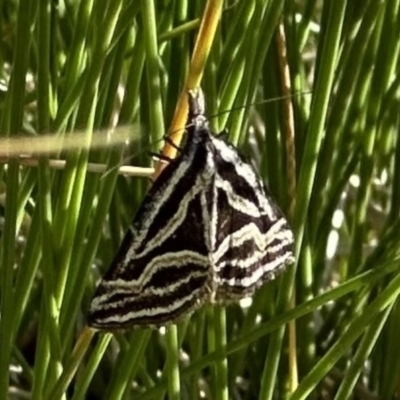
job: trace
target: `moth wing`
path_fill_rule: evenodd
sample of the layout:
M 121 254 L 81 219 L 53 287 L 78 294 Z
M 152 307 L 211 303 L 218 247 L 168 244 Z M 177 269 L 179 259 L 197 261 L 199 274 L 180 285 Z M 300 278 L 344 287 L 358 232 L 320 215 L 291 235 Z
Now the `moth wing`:
M 293 262 L 293 234 L 284 216 L 269 194 L 258 179 L 252 167 L 243 160 L 234 147 L 218 138 L 213 138 L 216 149 L 215 154 L 216 176 L 214 192 L 215 202 L 215 209 L 213 215 L 215 221 L 215 231 L 212 256 L 217 290 L 216 299 L 222 302 L 241 299 L 250 295 L 263 283 L 272 279 L 288 265 Z
M 132 225 L 126 234 L 114 260 L 98 287 L 92 300 L 88 315 L 88 323 L 93 327 L 110 330 L 117 329 L 126 329 L 133 326 L 154 327 L 174 322 L 187 313 L 199 307 L 210 293 L 212 282 L 202 211 L 202 199 L 208 178 L 207 174 L 198 174 L 203 159 L 198 156 L 196 166 L 188 159 L 181 157 L 167 165 L 148 193 L 133 220 Z

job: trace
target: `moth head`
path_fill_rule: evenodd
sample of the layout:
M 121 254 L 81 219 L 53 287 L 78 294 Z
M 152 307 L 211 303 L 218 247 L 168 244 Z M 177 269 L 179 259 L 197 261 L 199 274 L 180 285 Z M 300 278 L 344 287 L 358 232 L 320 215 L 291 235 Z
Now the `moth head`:
M 205 103 L 204 94 L 201 88 L 196 88 L 188 91 L 188 102 L 189 106 L 188 119 L 188 125 L 198 129 L 204 128 L 208 129 L 208 121 L 205 115 Z
M 204 94 L 200 87 L 193 89 L 188 91 L 189 113 L 189 117 L 190 119 L 194 118 L 199 115 L 204 115 L 205 113 L 205 103 Z

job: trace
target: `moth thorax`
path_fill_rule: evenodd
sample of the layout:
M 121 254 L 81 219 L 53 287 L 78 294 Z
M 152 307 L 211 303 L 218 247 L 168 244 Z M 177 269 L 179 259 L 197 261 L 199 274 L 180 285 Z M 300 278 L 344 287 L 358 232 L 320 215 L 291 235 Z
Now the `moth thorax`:
M 208 129 L 208 122 L 207 118 L 203 115 L 197 115 L 193 120 L 193 124 L 195 128 L 195 130 L 202 129 Z

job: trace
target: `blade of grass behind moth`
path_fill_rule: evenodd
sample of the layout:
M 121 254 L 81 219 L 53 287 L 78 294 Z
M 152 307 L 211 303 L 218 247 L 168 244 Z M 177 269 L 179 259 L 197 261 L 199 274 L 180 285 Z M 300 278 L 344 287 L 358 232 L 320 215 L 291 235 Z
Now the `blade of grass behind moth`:
M 36 343 L 36 353 L 41 355 L 35 359 L 35 363 L 33 371 L 34 375 L 33 384 L 31 390 L 31 400 L 39 400 L 43 398 L 46 382 L 46 375 L 48 372 L 48 368 L 51 351 L 52 349 L 50 343 L 50 334 L 48 334 L 48 324 L 50 317 L 47 312 L 47 307 L 45 304 L 46 300 L 43 295 L 40 304 L 40 313 L 42 317 L 39 324 L 38 331 L 38 335 Z
M 207 335 L 207 353 L 216 353 L 216 336 L 214 326 L 214 315 L 212 305 L 207 305 L 205 308 L 207 325 L 206 323 Z M 218 363 L 219 359 L 215 359 L 210 365 L 211 372 L 209 385 L 211 393 L 215 396 L 217 393 L 217 388 L 216 388 L 218 380 Z
M 164 33 L 161 33 L 158 38 L 159 43 L 160 43 L 174 39 L 178 37 L 184 36 L 184 34 L 190 31 L 197 29 L 200 25 L 200 19 L 193 19 L 192 21 L 186 22 L 178 26 L 168 30 Z M 178 21 L 185 21 L 187 18 L 182 14 L 178 17 Z M 185 13 L 182 6 L 181 10 Z
M 27 300 L 30 294 L 30 290 L 35 273 L 37 269 L 39 260 L 41 255 L 41 250 L 38 241 L 37 231 L 29 228 L 37 226 L 40 218 L 39 209 L 35 208 L 32 218 L 26 213 L 25 208 L 30 197 L 32 191 L 36 183 L 36 171 L 29 171 L 23 178 L 19 188 L 17 207 L 16 233 L 22 229 L 29 229 L 26 243 L 20 264 L 16 271 L 14 290 L 13 296 L 14 300 L 13 311 L 13 323 L 10 324 L 13 334 L 9 337 L 10 343 L 14 343 L 16 333 L 20 328 L 20 324 L 25 308 Z
M 83 82 L 87 80 L 86 74 L 82 72 L 86 60 L 82 55 L 85 51 L 85 47 L 87 43 L 84 38 L 86 38 L 88 30 L 93 26 L 92 18 L 94 1 L 92 0 L 80 0 L 77 16 L 74 21 L 75 27 L 71 41 L 68 56 L 65 60 L 65 80 L 63 88 L 59 96 L 64 100 L 63 104 L 70 103 L 67 99 L 74 99 L 77 103 L 81 97 L 81 95 L 75 96 L 65 95 L 66 91 L 73 92 L 76 90 L 82 91 L 84 88 Z M 54 125 L 57 127 L 64 125 L 61 121 L 65 121 L 70 112 L 64 112 L 61 110 L 71 109 L 71 110 L 75 109 L 75 106 L 65 107 L 62 103 L 55 121 L 59 121 Z M 83 81 L 81 82 L 77 81 L 82 77 Z M 71 91 L 70 88 L 75 88 Z
M 24 330 L 24 326 L 21 326 L 21 322 L 25 313 L 28 300 L 31 295 L 31 291 L 36 273 L 38 268 L 41 257 L 40 237 L 34 229 L 30 229 L 26 242 L 24 252 L 17 271 L 15 287 L 19 289 L 15 291 L 14 298 L 14 305 L 13 312 L 14 316 L 12 341 L 14 341 L 18 330 Z M 30 223 L 31 227 L 38 226 L 40 218 L 40 211 L 36 207 Z
M 4 228 L 1 240 L 2 247 L 0 251 L 2 258 L 2 271 L 0 279 L 1 296 L 0 307 L 1 318 L 0 323 L 0 398 L 7 398 L 9 366 L 12 344 L 10 340 L 13 336 L 12 322 L 13 314 L 13 287 L 14 265 L 14 253 L 16 233 L 17 213 L 18 215 L 17 202 L 19 186 L 19 167 L 18 162 L 13 160 L 9 163 L 9 167 L 7 173 L 6 185 L 7 191 L 5 207 L 5 217 Z
M 400 275 L 397 275 L 379 295 L 375 299 L 370 305 L 368 305 L 360 315 L 353 319 L 345 333 L 341 336 L 312 369 L 299 385 L 297 389 L 292 395 L 291 399 L 296 400 L 305 400 L 307 397 L 323 379 L 335 364 L 349 349 L 356 339 L 365 331 L 366 327 L 376 319 L 378 315 L 392 305 L 397 298 L 400 292 Z
M 288 180 L 289 213 L 289 220 L 293 220 L 293 217 L 295 208 L 296 176 L 295 149 L 294 117 L 293 108 L 290 96 L 291 90 L 291 83 L 289 66 L 287 56 L 287 49 L 285 33 L 282 20 L 281 19 L 276 37 L 278 53 L 282 91 L 285 97 L 283 105 L 285 139 L 287 182 Z M 296 339 L 296 321 L 289 322 L 289 378 L 290 392 L 294 391 L 298 384 L 297 348 Z M 295 306 L 296 291 L 294 287 L 290 303 L 290 309 Z M 313 336 L 307 334 L 309 345 L 301 344 L 306 348 L 312 348 L 314 343 L 312 342 Z M 309 281 L 311 281 L 311 272 L 309 269 Z M 312 321 L 308 321 L 307 325 L 311 327 Z
M 181 349 L 183 341 L 186 336 L 186 332 L 190 323 L 192 325 L 191 318 L 185 318 L 177 324 L 178 332 L 178 336 L 177 334 L 178 340 L 177 349 Z M 164 386 L 162 391 L 158 392 L 157 394 L 160 399 L 164 399 L 165 393 L 168 389 L 168 374 L 170 373 L 169 369 L 168 360 L 164 366 L 164 370 L 159 378 L 159 382 L 163 382 Z M 145 385 L 149 386 L 149 387 L 154 385 L 154 383 L 149 384 L 148 381 Z M 194 386 L 195 389 L 198 390 L 198 385 L 196 380 L 196 384 Z M 204 340 L 200 339 L 198 343 L 202 344 Z M 196 395 L 190 398 L 194 400 L 196 399 Z M 195 313 L 194 316 L 195 318 L 198 313 Z M 174 337 L 171 338 L 174 340 Z M 167 339 L 168 342 L 168 336 Z M 197 394 L 198 396 L 198 391 Z
M 99 244 L 104 223 L 115 187 L 118 171 L 115 167 L 120 164 L 122 156 L 122 150 L 116 148 L 108 151 L 107 149 L 101 153 L 96 154 L 98 160 L 104 161 L 106 156 L 106 164 L 110 172 L 104 179 L 98 175 L 88 180 L 85 186 L 84 199 L 80 214 L 79 223 L 74 246 L 77 250 L 73 253 L 69 270 L 61 313 L 62 317 L 62 326 L 66 331 L 62 330 L 64 337 L 64 343 L 68 343 L 65 337 L 71 337 L 72 326 L 67 322 L 76 318 L 85 287 L 86 278 Z M 115 76 L 113 85 L 104 85 L 105 91 L 103 95 L 112 104 L 108 104 L 104 107 L 105 113 L 98 112 L 98 116 L 103 115 L 96 124 L 100 125 L 104 121 L 113 121 L 111 113 L 116 110 L 114 103 L 118 97 L 118 85 L 116 81 L 120 78 L 123 62 L 123 57 L 117 57 L 117 54 L 123 54 L 127 45 L 128 32 L 121 37 L 113 52 L 108 57 L 102 74 L 112 71 Z M 93 215 L 93 205 L 96 201 L 96 196 L 99 196 L 96 208 Z M 87 245 L 83 248 L 83 252 L 78 250 L 85 241 Z M 111 130 L 115 126 L 110 126 Z M 85 262 L 81 262 L 84 257 Z
M 190 42 L 191 36 L 188 32 L 182 31 L 180 35 L 170 42 L 170 50 L 171 54 L 169 58 L 169 63 L 166 67 L 168 76 L 168 86 L 165 98 L 169 100 L 165 105 L 165 121 L 171 121 L 175 110 L 176 102 L 182 89 L 182 83 L 187 76 L 189 71 L 190 56 L 191 52 Z M 176 24 L 182 21 L 187 21 L 190 17 L 188 4 L 184 1 L 178 1 L 175 11 L 171 16 L 169 24 L 172 28 Z M 198 18 L 197 23 L 197 29 L 200 22 Z M 163 35 L 159 35 L 159 43 Z
M 206 313 L 204 309 L 202 309 L 194 315 L 191 321 L 191 325 L 187 328 L 190 330 L 190 346 L 191 362 L 195 362 L 201 359 L 204 352 L 203 345 L 204 341 L 206 318 Z M 199 399 L 199 387 L 200 371 L 196 371 L 191 377 L 189 386 L 190 388 L 190 398 L 194 400 Z
M 16 241 L 17 205 L 19 185 L 19 166 L 17 161 L 12 161 L 8 167 L 6 182 L 7 193 L 6 198 L 4 230 L 2 231 L 0 254 L 2 258 L 2 271 L 0 278 L 0 312 L 1 316 L 0 325 L 0 398 L 8 398 L 10 368 L 9 368 L 12 345 L 10 340 L 13 336 L 13 291 L 15 248 Z M 18 41 L 14 44 L 16 46 L 12 68 L 11 84 L 10 89 L 7 93 L 6 105 L 1 123 L 2 132 L 10 133 L 20 131 L 23 123 L 24 97 L 20 94 L 25 92 L 25 80 L 28 63 L 28 58 L 30 42 L 30 28 L 33 23 L 31 10 L 32 4 L 27 5 L 18 4 L 17 29 Z
M 398 63 L 398 55 L 393 52 L 387 52 L 387 41 L 388 36 L 384 29 L 387 24 L 391 24 L 391 20 L 393 12 L 382 13 L 376 22 L 376 28 L 371 38 L 371 45 L 368 49 L 374 49 L 376 46 L 376 51 L 370 51 L 368 55 L 372 59 L 380 60 L 385 59 L 385 64 L 379 64 L 382 68 L 374 68 L 372 72 L 371 86 L 370 90 L 373 96 L 365 95 L 365 102 L 360 103 L 365 111 L 365 116 L 371 123 L 366 124 L 363 134 L 360 168 L 360 184 L 358 189 L 355 216 L 353 221 L 351 250 L 348 264 L 350 269 L 355 268 L 361 264 L 363 256 L 364 237 L 366 233 L 367 211 L 370 201 L 372 187 L 371 183 L 377 162 L 376 153 L 376 143 L 380 126 L 379 121 L 382 108 L 382 102 L 381 102 L 392 78 L 392 67 Z M 381 37 L 387 39 L 379 40 Z
M 83 372 L 78 375 L 76 384 L 74 388 L 74 394 L 72 400 L 83 400 L 87 398 L 87 390 L 107 348 L 112 336 L 111 334 L 105 334 L 100 336 L 92 352 Z M 74 372 L 72 375 L 76 374 Z
M 372 356 L 372 361 L 376 363 L 373 369 L 374 376 L 380 377 L 379 382 L 379 392 L 383 398 L 394 398 L 398 385 L 398 378 L 400 374 L 400 359 L 396 357 L 392 357 L 392 354 L 396 354 L 398 346 L 398 340 L 400 333 L 400 303 L 397 301 L 389 317 L 387 324 L 387 329 L 383 330 L 379 340 Z M 382 364 L 385 364 L 382 370 Z
M 391 313 L 394 304 L 391 304 L 388 308 L 378 315 L 367 329 L 359 345 L 355 355 L 352 357 L 352 361 L 350 365 L 346 370 L 344 377 L 335 396 L 335 400 L 345 400 L 351 398 L 354 392 L 354 389 L 364 369 L 370 355 L 375 346 L 390 313 Z M 391 396 L 384 398 L 393 398 Z
M 44 335 L 47 339 L 51 356 L 46 362 L 42 363 L 43 367 L 47 369 L 47 378 L 43 383 L 45 388 L 53 385 L 61 371 L 61 344 L 59 326 L 59 311 L 54 294 L 55 290 L 56 274 L 52 228 L 53 219 L 51 191 L 51 175 L 48 165 L 48 161 L 43 157 L 39 160 L 38 181 L 39 186 L 37 203 L 41 214 L 40 223 L 40 232 L 42 252 L 43 288 L 42 300 L 45 310 L 39 317 L 39 335 Z M 43 61 L 38 64 L 37 88 L 38 104 L 38 116 L 37 129 L 39 133 L 48 131 L 50 123 L 50 110 L 52 106 L 50 88 L 50 38 L 55 33 L 50 31 L 51 10 L 50 1 L 42 1 L 38 9 L 37 40 L 41 45 L 38 50 L 38 58 Z M 42 388 L 38 389 L 36 393 L 41 392 Z M 38 353 L 40 358 L 44 353 Z M 40 373 L 46 373 L 44 368 Z
M 119 355 L 119 360 L 117 366 L 114 371 L 107 387 L 105 398 L 110 399 L 119 400 L 127 396 L 129 399 L 130 390 L 132 390 L 132 382 L 136 376 L 143 359 L 145 351 L 152 333 L 149 329 L 145 330 L 137 330 L 133 332 L 129 341 L 130 345 L 121 358 Z
M 295 258 L 298 260 L 303 243 L 304 230 L 309 202 L 317 165 L 317 160 L 314 155 L 319 153 L 322 140 L 324 122 L 326 118 L 329 98 L 332 88 L 335 67 L 337 62 L 339 47 L 339 42 L 345 11 L 346 1 L 342 0 L 332 3 L 324 3 L 328 18 L 328 25 L 319 64 L 325 67 L 320 68 L 316 83 L 316 96 L 313 109 L 310 117 L 310 121 L 303 159 L 313 160 L 300 166 L 300 174 L 298 186 L 301 190 L 297 194 L 297 201 L 293 224 L 296 237 L 295 246 Z M 261 386 L 260 399 L 271 400 L 273 395 L 285 328 L 283 326 L 271 335 Z M 291 298 L 295 274 L 295 266 L 287 271 L 282 280 L 277 302 L 277 312 L 282 312 L 287 309 Z
M 188 90 L 197 88 L 200 84 L 208 57 L 215 35 L 216 30 L 218 25 L 222 10 L 223 4 L 223 0 L 208 0 L 203 14 L 201 23 L 190 64 L 189 71 L 185 84 L 178 101 L 175 111 L 174 117 L 169 128 L 168 134 L 175 143 L 180 144 L 186 121 L 188 109 L 187 98 L 187 92 Z M 174 158 L 176 154 L 175 148 L 166 143 L 163 150 L 163 154 L 170 158 Z M 156 175 L 157 177 L 162 168 L 161 162 L 156 169 Z
M 55 384 L 53 388 L 47 388 L 48 390 L 44 398 L 47 399 L 56 400 L 60 399 L 64 397 L 69 385 L 71 381 L 75 375 L 77 368 L 81 365 L 82 361 L 87 349 L 91 342 L 95 331 L 86 327 L 76 343 L 71 355 L 62 373 L 59 378 Z M 106 333 L 104 341 L 111 340 L 111 335 Z M 107 347 L 105 342 L 104 348 Z
M 254 71 L 254 68 L 256 61 L 260 56 L 257 52 L 257 46 L 253 45 L 259 41 L 260 28 L 262 30 L 262 21 L 267 8 L 266 3 L 262 4 L 260 2 L 256 2 L 255 10 L 251 22 L 252 29 L 247 30 L 243 45 L 244 53 L 242 54 L 243 60 L 243 77 L 237 82 L 238 88 L 235 98 L 235 105 L 241 105 L 251 103 L 254 101 L 256 90 L 251 93 L 250 88 L 255 86 L 254 83 L 259 81 L 259 71 Z M 241 139 L 245 136 L 243 128 L 245 124 L 244 120 L 245 113 L 249 111 L 242 107 L 234 113 L 230 119 L 230 138 L 233 144 L 237 145 Z M 268 49 L 268 42 L 263 41 L 264 46 Z
M 141 3 L 143 30 L 144 47 L 146 58 L 146 70 L 147 84 L 149 103 L 149 114 L 150 130 L 153 143 L 156 143 L 165 130 L 161 93 L 161 85 L 159 65 L 158 63 L 159 51 L 157 40 L 157 23 L 155 15 L 155 6 L 153 1 L 148 1 L 142 0 Z
M 215 348 L 218 351 L 226 348 L 227 342 L 226 319 L 226 315 L 225 308 L 219 305 L 215 305 L 212 310 L 214 323 L 212 333 L 214 334 Z M 228 357 L 224 357 L 219 359 L 216 363 L 216 377 L 215 381 L 216 385 L 215 387 L 216 391 L 214 392 L 216 400 L 229 400 L 228 381 Z
M 180 349 L 178 345 L 178 340 L 177 327 L 174 323 L 174 325 L 167 326 L 166 333 L 167 360 L 166 366 L 168 378 L 168 398 L 177 400 L 181 398 L 180 389 L 179 355 Z
M 63 250 L 60 257 L 59 277 L 56 290 L 56 298 L 58 306 L 61 307 L 69 267 L 74 248 L 74 243 L 82 199 L 86 175 L 86 167 L 88 160 L 88 150 L 83 150 L 79 152 L 73 152 L 68 159 L 66 168 L 64 172 L 62 187 L 62 193 L 63 197 L 59 203 L 54 226 L 55 231 L 61 232 L 59 245 Z M 77 123 L 86 126 L 87 137 L 87 141 L 90 142 L 93 130 L 96 104 L 96 100 L 98 96 L 98 80 L 105 61 L 108 46 L 111 40 L 122 5 L 122 1 L 115 1 L 109 4 L 108 16 L 103 23 L 102 33 L 98 38 L 97 46 L 94 51 L 93 60 L 95 60 L 90 67 L 91 71 L 85 84 L 85 88 L 78 113 Z M 68 218 L 65 220 L 65 210 L 68 210 Z
M 228 110 L 232 109 L 244 71 L 246 55 L 248 48 L 245 44 L 249 43 L 247 39 L 250 34 L 254 31 L 246 28 L 251 24 L 254 17 L 255 5 L 254 1 L 242 2 L 238 4 L 241 8 L 237 14 L 239 19 L 234 20 L 230 28 L 231 29 L 228 40 L 225 46 L 219 63 L 221 71 L 217 71 L 217 81 L 219 86 L 220 100 L 220 110 Z M 225 127 L 229 118 L 229 113 L 223 113 L 218 118 L 218 125 L 221 129 Z M 238 38 L 241 45 L 236 49 Z M 230 66 L 228 72 L 225 69 L 227 64 Z M 243 40 L 243 32 L 245 32 L 245 36 Z

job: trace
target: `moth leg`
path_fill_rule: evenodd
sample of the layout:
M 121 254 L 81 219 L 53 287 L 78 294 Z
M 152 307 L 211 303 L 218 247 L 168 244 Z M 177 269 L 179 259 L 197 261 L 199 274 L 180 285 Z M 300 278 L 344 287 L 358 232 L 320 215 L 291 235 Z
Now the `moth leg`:
M 228 140 L 229 135 L 229 131 L 226 129 L 224 129 L 216 135 L 219 139 Z
M 169 163 L 173 160 L 173 159 L 161 153 L 149 152 L 150 156 L 154 159 L 158 161 Z
M 169 136 L 166 135 L 163 137 L 164 141 L 177 150 L 181 152 L 183 149 L 183 148 L 177 145 Z
M 173 160 L 173 159 L 161 153 L 151 152 L 149 152 L 149 155 L 156 161 L 160 162 L 164 164 L 170 164 Z M 149 179 L 151 183 L 154 183 L 155 181 L 156 180 L 151 177 Z

